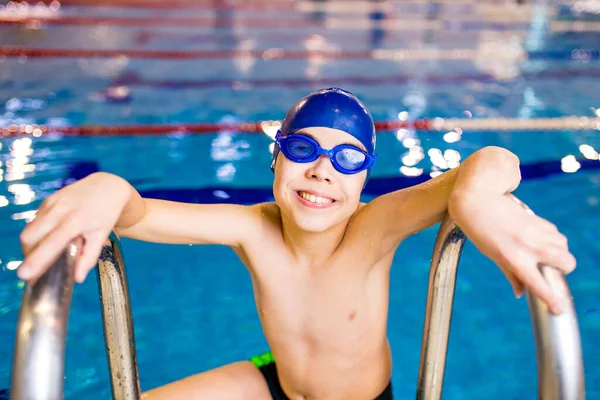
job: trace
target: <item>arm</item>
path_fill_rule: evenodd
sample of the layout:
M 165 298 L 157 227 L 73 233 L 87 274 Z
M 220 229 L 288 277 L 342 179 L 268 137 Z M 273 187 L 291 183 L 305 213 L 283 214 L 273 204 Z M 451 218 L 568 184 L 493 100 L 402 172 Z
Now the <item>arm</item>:
M 555 314 L 562 312 L 566 301 L 555 294 L 541 274 L 538 268 L 540 264 L 550 265 L 559 269 L 564 273 L 572 272 L 577 262 L 569 251 L 566 237 L 558 231 L 557 227 L 545 219 L 527 212 L 508 195 L 520 184 L 519 159 L 507 151 L 498 149 L 483 160 L 476 162 L 472 167 L 461 170 L 458 175 L 448 203 L 450 215 L 466 235 L 482 253 L 498 265 L 509 281 L 517 298 L 522 295 L 524 285 L 543 300 Z
M 452 198 L 465 198 L 460 194 L 469 193 L 472 187 L 479 187 L 481 191 L 488 191 L 498 194 L 510 193 L 518 186 L 520 179 L 518 160 L 512 153 L 497 147 L 486 147 L 472 154 L 458 167 L 420 184 L 383 195 L 375 199 L 363 208 L 361 219 L 379 233 L 382 245 L 381 251 L 383 255 L 395 250 L 401 241 L 411 235 L 441 222 L 449 210 L 449 204 Z
M 356 217 L 353 225 L 367 228 L 376 243 L 381 243 L 375 256 L 379 259 L 396 250 L 397 246 L 407 237 L 438 223 L 444 218 L 448 210 L 448 202 L 459 170 L 463 168 L 464 164 L 458 167 L 420 184 L 385 194 L 376 198 L 363 207 Z
M 381 241 L 380 258 L 393 251 L 404 238 L 441 221 L 447 212 L 482 253 L 497 263 L 509 280 L 517 295 L 521 294 L 523 282 L 557 311 L 561 300 L 555 297 L 537 269 L 537 265 L 541 262 L 555 266 L 569 273 L 574 267 L 574 257 L 567 251 L 566 240 L 551 223 L 534 215 L 528 214 L 508 196 L 520 184 L 519 159 L 513 154 L 498 147 L 487 147 L 476 152 L 465 160 L 459 167 L 422 184 L 381 196 L 363 208 L 364 214 L 359 217 Z
M 252 232 L 251 226 L 257 219 L 258 212 L 254 212 L 261 205 L 249 206 L 244 206 L 232 204 L 194 204 L 143 198 L 133 187 L 129 186 L 130 194 L 129 199 L 115 226 L 116 232 L 121 236 L 144 241 L 160 243 L 177 244 L 220 244 L 235 248 L 241 247 L 248 232 Z
M 75 277 L 80 283 L 93 267 L 108 236 L 113 229 L 123 236 L 141 240 L 165 243 L 212 243 L 240 247 L 247 236 L 253 232 L 252 225 L 260 216 L 259 206 L 247 207 L 232 205 L 208 205 L 186 204 L 157 200 L 143 199 L 135 189 L 123 179 L 111 174 L 96 173 L 62 189 L 46 199 L 41 205 L 34 220 L 27 225 L 21 234 L 21 241 L 25 259 L 17 272 L 21 279 L 32 280 L 40 276 L 58 256 L 70 241 L 79 236 L 84 237 L 84 244 L 75 267 Z

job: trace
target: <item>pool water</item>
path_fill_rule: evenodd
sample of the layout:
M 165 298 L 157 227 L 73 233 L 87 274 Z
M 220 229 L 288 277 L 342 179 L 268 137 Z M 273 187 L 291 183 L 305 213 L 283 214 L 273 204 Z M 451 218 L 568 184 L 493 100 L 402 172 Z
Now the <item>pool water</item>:
M 0 128 L 16 124 L 43 124 L 50 127 L 239 122 L 282 119 L 287 109 L 308 92 L 326 86 L 341 86 L 360 96 L 377 120 L 440 118 L 521 120 L 573 116 L 593 118 L 600 114 L 599 17 L 585 2 L 552 6 L 462 2 L 450 3 L 389 2 L 381 11 L 364 11 L 366 2 L 342 2 L 216 3 L 187 8 L 176 2 L 172 9 L 156 8 L 156 3 L 137 1 L 145 7 L 80 6 L 73 0 L 52 11 L 56 22 L 0 24 L 1 45 L 57 51 L 54 57 L 0 55 Z M 0 143 L 0 355 L 0 388 L 9 388 L 16 325 L 23 287 L 14 270 L 22 258 L 18 235 L 42 199 L 69 182 L 101 169 L 125 177 L 145 196 L 184 201 L 252 203 L 271 200 L 270 137 L 231 130 L 198 135 L 181 134 L 70 138 L 56 134 L 1 138 Z M 521 158 L 523 181 L 515 194 L 566 234 L 579 268 L 567 278 L 575 299 L 581 332 L 588 399 L 600 398 L 600 224 L 600 139 L 597 130 L 560 129 L 546 130 L 520 129 L 465 130 L 451 141 L 445 132 L 406 129 L 378 133 L 378 159 L 363 199 L 421 182 L 486 145 L 503 146 Z M 141 387 L 145 390 L 231 362 L 247 359 L 267 349 L 254 305 L 250 277 L 231 249 L 215 246 L 169 246 L 123 240 L 131 296 Z M 500 270 L 467 242 L 459 268 L 443 395 L 443 399 L 536 399 L 537 379 L 534 339 L 525 298 L 516 299 Z M 393 383 L 397 399 L 415 396 L 429 265 L 438 226 L 408 238 L 398 249 L 391 272 L 389 334 L 394 360 Z M 110 391 L 96 281 L 93 276 L 75 287 L 68 329 L 65 378 L 65 399 L 107 399 Z M 296 58 L 247 57 L 242 52 L 267 51 L 372 51 L 359 58 L 345 59 L 312 54 Z M 173 52 L 236 50 L 232 56 L 173 57 Z M 119 50 L 122 54 L 103 58 L 79 51 L 89 49 Z M 130 50 L 164 51 L 146 59 Z M 17 11 L 0 7 L 0 21 L 5 21 Z M 401 58 L 381 57 L 384 51 L 404 50 Z M 411 148 L 423 156 L 416 164 L 408 158 Z M 455 49 L 468 50 L 469 57 L 452 56 Z

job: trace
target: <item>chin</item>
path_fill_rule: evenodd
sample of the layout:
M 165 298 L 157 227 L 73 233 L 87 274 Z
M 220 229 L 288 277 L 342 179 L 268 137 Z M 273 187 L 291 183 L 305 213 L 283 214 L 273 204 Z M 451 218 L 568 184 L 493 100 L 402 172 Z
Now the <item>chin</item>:
M 328 218 L 322 216 L 312 217 L 303 216 L 299 216 L 294 218 L 294 222 L 299 229 L 305 232 L 316 233 L 321 233 L 325 232 L 330 229 L 336 225 L 336 223 Z

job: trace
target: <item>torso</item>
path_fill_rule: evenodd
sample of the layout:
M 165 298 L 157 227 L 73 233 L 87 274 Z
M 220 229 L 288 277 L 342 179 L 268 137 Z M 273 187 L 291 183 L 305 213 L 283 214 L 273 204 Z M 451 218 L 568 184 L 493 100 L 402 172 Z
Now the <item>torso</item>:
M 391 378 L 391 354 L 386 334 L 389 285 L 389 268 L 393 257 L 393 253 L 372 265 L 361 265 L 361 249 L 352 252 L 352 246 L 335 254 L 324 265 L 296 266 L 282 239 L 277 205 L 269 205 L 265 214 L 266 224 L 260 241 L 272 243 L 267 253 L 264 246 L 249 246 L 243 250 L 238 250 L 238 255 L 251 272 L 257 307 L 265 335 L 275 358 L 280 382 L 287 395 L 293 400 L 342 399 L 346 400 L 375 398 L 385 389 Z

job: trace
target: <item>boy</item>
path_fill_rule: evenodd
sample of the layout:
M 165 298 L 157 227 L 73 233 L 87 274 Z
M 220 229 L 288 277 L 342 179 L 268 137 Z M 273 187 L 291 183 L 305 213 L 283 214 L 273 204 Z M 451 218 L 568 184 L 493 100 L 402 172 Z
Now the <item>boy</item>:
M 518 159 L 506 150 L 492 147 L 481 149 L 466 159 L 462 165 L 420 185 L 383 195 L 367 204 L 358 202 L 375 157 L 375 131 L 372 117 L 360 101 L 347 91 L 330 87 L 306 96 L 289 110 L 277 135 L 273 161 L 275 202 L 250 206 L 186 204 L 142 198 L 135 189 L 120 177 L 98 172 L 53 194 L 43 202 L 34 220 L 22 231 L 21 240 L 26 257 L 18 272 L 20 278 L 31 280 L 39 276 L 71 239 L 81 235 L 86 239 L 76 270 L 76 280 L 81 283 L 97 260 L 102 245 L 113 228 L 122 236 L 160 243 L 224 244 L 234 249 L 251 274 L 259 316 L 273 356 L 258 357 L 260 369 L 247 360 L 181 380 L 146 393 L 144 399 L 307 399 L 348 400 L 391 399 L 391 355 L 386 333 L 390 268 L 395 249 L 404 238 L 442 221 L 447 211 L 481 252 L 499 265 L 520 297 L 524 284 L 545 301 L 553 312 L 560 313 L 562 301 L 550 289 L 536 267 L 539 263 L 554 265 L 567 273 L 575 268 L 575 260 L 568 250 L 566 238 L 549 222 L 522 209 L 508 196 L 520 183 Z

